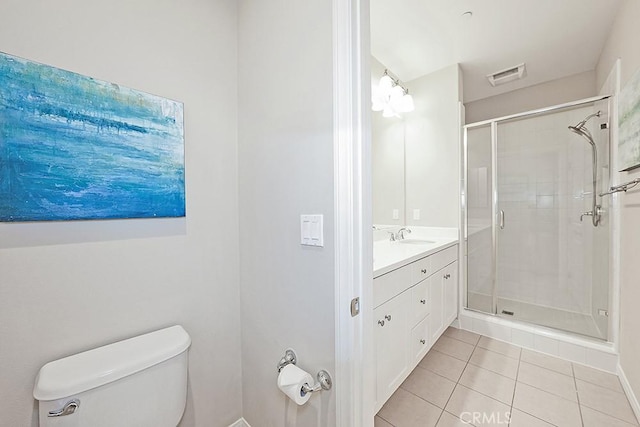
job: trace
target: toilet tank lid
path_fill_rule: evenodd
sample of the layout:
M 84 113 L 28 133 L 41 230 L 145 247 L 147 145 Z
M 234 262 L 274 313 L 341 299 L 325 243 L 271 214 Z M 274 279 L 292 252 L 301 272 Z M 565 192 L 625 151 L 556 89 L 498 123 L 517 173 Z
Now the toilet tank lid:
M 187 350 L 191 343 L 190 336 L 181 326 L 177 325 L 167 328 L 138 336 L 47 363 L 40 369 L 36 382 L 33 394 L 37 400 L 46 401 L 59 399 L 86 391 L 117 380 L 158 364 L 182 353 Z

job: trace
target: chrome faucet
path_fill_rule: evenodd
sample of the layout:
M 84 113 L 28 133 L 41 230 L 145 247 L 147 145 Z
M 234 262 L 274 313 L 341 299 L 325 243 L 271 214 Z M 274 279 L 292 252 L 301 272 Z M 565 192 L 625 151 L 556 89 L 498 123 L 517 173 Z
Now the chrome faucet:
M 395 233 L 387 231 L 390 235 L 390 241 L 392 241 L 392 242 L 405 239 L 405 232 L 407 233 L 411 233 L 411 229 L 404 227 L 403 227 L 399 229 L 397 233 Z
M 398 240 L 402 240 L 406 238 L 405 237 L 404 233 L 407 232 L 407 233 L 411 233 L 411 230 L 405 227 L 399 229 L 397 233 L 396 239 Z

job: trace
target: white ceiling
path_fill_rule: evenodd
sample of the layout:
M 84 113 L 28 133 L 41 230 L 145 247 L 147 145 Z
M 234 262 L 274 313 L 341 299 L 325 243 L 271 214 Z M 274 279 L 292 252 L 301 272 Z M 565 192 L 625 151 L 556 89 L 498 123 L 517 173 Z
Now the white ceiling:
M 371 54 L 405 82 L 430 73 L 455 63 L 461 64 L 464 81 L 464 101 L 468 102 L 586 71 L 594 70 L 621 0 L 371 0 Z M 523 63 L 527 64 L 527 76 L 522 80 L 496 87 L 489 86 L 486 75 Z M 461 16 L 465 11 L 473 11 L 473 16 L 467 19 Z

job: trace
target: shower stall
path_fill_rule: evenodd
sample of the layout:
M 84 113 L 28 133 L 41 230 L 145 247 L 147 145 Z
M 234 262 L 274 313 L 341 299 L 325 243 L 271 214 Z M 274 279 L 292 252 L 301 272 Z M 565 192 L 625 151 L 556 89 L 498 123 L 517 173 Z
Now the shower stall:
M 610 197 L 600 195 L 610 187 L 610 154 L 609 97 L 599 97 L 563 105 L 472 124 L 465 126 L 462 211 L 463 216 L 466 294 L 463 303 L 467 309 L 607 341 L 610 336 L 609 308 L 610 304 Z

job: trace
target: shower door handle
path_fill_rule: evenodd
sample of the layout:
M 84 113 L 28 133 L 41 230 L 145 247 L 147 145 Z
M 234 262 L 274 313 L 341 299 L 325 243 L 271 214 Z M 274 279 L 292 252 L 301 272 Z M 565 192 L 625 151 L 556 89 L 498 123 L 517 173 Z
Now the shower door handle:
M 500 229 L 504 229 L 505 223 L 505 214 L 504 210 L 500 210 L 499 213 L 499 225 Z

